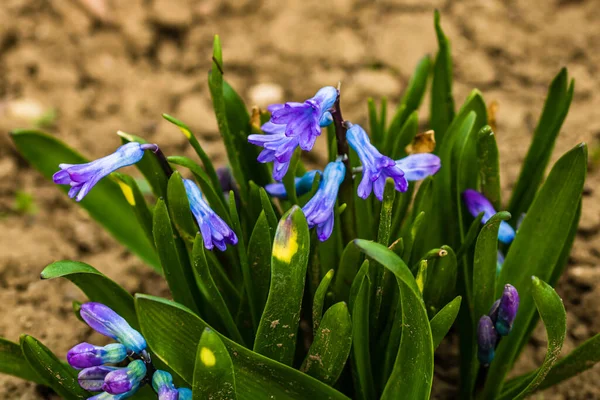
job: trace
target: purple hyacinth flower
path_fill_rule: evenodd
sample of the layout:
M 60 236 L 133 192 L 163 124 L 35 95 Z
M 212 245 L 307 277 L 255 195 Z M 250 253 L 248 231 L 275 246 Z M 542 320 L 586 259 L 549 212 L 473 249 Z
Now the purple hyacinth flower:
M 111 372 L 120 369 L 116 367 L 102 366 L 93 366 L 95 367 L 86 368 L 80 371 L 78 375 L 78 381 L 80 386 L 86 390 L 93 392 L 97 392 L 102 391 L 102 387 L 104 383 L 105 377 Z
M 463 199 L 469 212 L 476 218 L 481 212 L 485 212 L 482 220 L 482 224 L 486 223 L 496 212 L 496 211 L 491 203 L 484 195 L 477 191 L 470 189 L 468 189 L 463 192 Z M 513 240 L 515 236 L 515 231 L 506 221 L 502 221 L 499 228 L 498 236 L 498 240 L 506 244 L 510 244 Z
M 498 310 L 498 316 L 495 322 L 496 329 L 499 335 L 504 336 L 508 335 L 512 328 L 514 320 L 515 320 L 519 305 L 519 295 L 515 287 L 509 284 L 506 284 L 502 295 L 500 299 Z
M 309 192 L 312 188 L 313 182 L 315 178 L 316 174 L 320 174 L 322 172 L 318 170 L 313 170 L 306 173 L 301 177 L 296 177 L 295 182 L 296 194 L 300 196 Z M 273 197 L 284 199 L 287 199 L 287 193 L 285 187 L 283 183 L 278 182 L 276 183 L 267 184 L 265 187 L 266 192 Z
M 284 177 L 288 170 L 290 162 L 296 148 L 298 147 L 299 141 L 298 137 L 288 137 L 285 133 L 285 125 L 276 125 L 268 122 L 261 127 L 266 134 L 253 134 L 248 136 L 248 141 L 253 144 L 264 148 L 259 155 L 257 159 L 260 163 L 274 162 L 273 169 L 273 179 L 280 180 Z
M 130 391 L 134 388 L 139 386 L 140 383 L 145 376 L 147 371 L 145 363 L 140 360 L 134 360 L 125 368 L 119 368 L 108 373 L 105 378 L 101 389 L 106 392 L 115 395 L 122 394 Z
M 179 400 L 179 394 L 173 383 L 173 379 L 171 374 L 165 371 L 157 370 L 154 374 L 152 378 L 152 386 L 155 391 L 158 395 L 158 400 Z
M 405 192 L 408 187 L 408 182 L 403 171 L 395 161 L 388 157 L 383 155 L 371 144 L 368 136 L 364 129 L 358 125 L 352 125 L 348 130 L 346 136 L 349 144 L 357 153 L 362 165 L 362 178 L 357 191 L 358 196 L 364 199 L 368 198 L 372 191 L 381 202 L 383 199 L 383 195 L 386 179 L 389 177 L 393 178 L 396 191 Z
M 315 194 L 302 209 L 306 217 L 309 227 L 310 228 L 317 226 L 317 236 L 321 242 L 328 239 L 332 233 L 334 222 L 334 210 L 339 188 L 345 177 L 345 165 L 340 161 L 335 162 L 330 162 L 325 169 L 317 191 Z
M 97 346 L 84 342 L 77 345 L 68 351 L 67 356 L 67 361 L 72 367 L 80 369 L 103 365 L 104 364 L 112 364 L 122 362 L 127 356 L 127 349 L 123 344 L 117 343 L 109 344 L 103 347 Z
M 93 302 L 89 302 L 81 305 L 80 315 L 89 326 L 101 334 L 112 338 L 123 344 L 128 350 L 136 353 L 140 353 L 145 349 L 147 345 L 145 340 L 141 334 L 130 326 L 125 319 L 120 316 L 110 308 L 100 303 Z
M 87 400 L 123 400 L 131 397 L 136 393 L 139 388 L 139 385 L 133 388 L 129 391 L 128 392 L 116 395 L 111 394 L 106 392 L 103 392 L 97 395 L 88 398 Z
M 227 244 L 235 245 L 239 241 L 236 235 L 233 231 L 210 207 L 203 199 L 201 191 L 193 181 L 185 179 L 183 180 L 191 210 L 200 228 L 200 232 L 203 238 L 205 248 L 211 250 L 216 246 L 219 250 L 224 251 Z
M 191 390 L 188 388 L 178 388 L 179 398 L 179 400 L 192 400 L 192 390 Z
M 57 184 L 69 184 L 71 188 L 68 193 L 69 197 L 81 201 L 100 180 L 109 174 L 123 167 L 137 163 L 142 159 L 145 150 L 158 151 L 158 146 L 154 144 L 142 144 L 135 142 L 131 142 L 121 146 L 112 154 L 85 164 L 59 164 L 60 170 L 53 175 L 53 181 Z
M 409 181 L 418 181 L 437 173 L 441 167 L 441 161 L 439 157 L 430 153 L 420 153 L 416 154 L 413 154 L 398 160 L 396 160 L 396 164 L 404 173 L 404 178 Z
M 489 316 L 482 316 L 479 321 L 478 326 L 477 334 L 478 346 L 478 350 L 477 354 L 479 362 L 485 366 L 489 365 L 495 357 L 495 347 L 498 341 L 498 335 L 491 319 Z

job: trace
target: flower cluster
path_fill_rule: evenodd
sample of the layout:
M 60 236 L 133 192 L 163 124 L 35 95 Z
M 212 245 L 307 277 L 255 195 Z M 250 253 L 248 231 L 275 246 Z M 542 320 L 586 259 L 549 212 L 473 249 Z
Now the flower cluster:
M 150 356 L 146 350 L 147 345 L 145 340 L 141 334 L 130 326 L 125 319 L 108 307 L 100 303 L 91 302 L 81 305 L 80 315 L 87 324 L 96 331 L 117 341 L 102 347 L 86 343 L 80 343 L 67 352 L 67 362 L 73 367 L 80 370 L 78 377 L 78 381 L 81 387 L 91 392 L 103 392 L 88 399 L 91 400 L 117 400 L 129 398 L 147 381 L 148 372 L 153 370 Z M 152 384 L 159 396 L 159 400 L 182 400 L 191 399 L 191 391 L 187 389 L 174 389 L 171 375 L 163 371 L 155 371 L 152 380 Z M 115 366 L 127 362 L 125 367 Z
M 518 310 L 519 304 L 519 295 L 515 287 L 509 284 L 506 284 L 501 298 L 495 301 L 488 314 L 481 317 L 478 324 L 477 340 L 478 342 L 478 359 L 481 364 L 485 366 L 489 365 L 495 357 L 495 350 L 502 336 L 507 336 L 510 332 Z

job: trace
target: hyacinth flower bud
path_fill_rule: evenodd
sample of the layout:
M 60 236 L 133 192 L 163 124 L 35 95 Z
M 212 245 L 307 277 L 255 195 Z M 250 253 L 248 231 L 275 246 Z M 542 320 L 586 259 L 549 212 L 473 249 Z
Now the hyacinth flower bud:
M 216 246 L 219 250 L 224 251 L 227 244 L 237 245 L 238 239 L 235 233 L 210 207 L 203 199 L 201 191 L 193 181 L 184 178 L 184 185 L 191 210 L 200 228 L 200 232 L 203 238 L 205 248 L 211 250 Z
M 101 365 L 118 363 L 124 360 L 127 355 L 127 349 L 123 344 L 117 343 L 110 344 L 104 347 L 96 346 L 83 342 L 70 349 L 67 355 L 67 362 L 73 367 L 78 369 L 92 367 Z
M 481 221 L 484 225 L 496 212 L 491 202 L 482 194 L 472 189 L 468 189 L 463 192 L 463 199 L 468 210 L 472 216 L 477 217 L 482 211 L 484 214 Z M 515 236 L 515 230 L 505 221 L 501 221 L 498 234 L 498 240 L 503 243 L 510 244 L 513 240 Z
M 312 189 L 312 185 L 316 175 L 322 172 L 317 170 L 313 170 L 306 173 L 301 177 L 296 177 L 295 182 L 296 194 L 300 196 L 307 193 Z M 273 197 L 284 199 L 287 199 L 287 193 L 285 187 L 283 183 L 277 182 L 279 183 L 275 183 L 267 184 L 265 187 L 266 192 Z
M 173 379 L 171 374 L 165 371 L 157 370 L 154 374 L 152 378 L 152 386 L 154 390 L 158 395 L 158 400 L 179 400 L 179 394 L 173 383 Z
M 498 339 L 498 335 L 491 319 L 489 316 L 484 316 L 479 319 L 477 334 L 478 346 L 478 350 L 477 354 L 479 362 L 483 365 L 486 366 L 490 364 L 494 358 L 495 354 L 495 349 Z
M 500 303 L 500 299 L 499 299 L 495 301 L 491 307 L 488 313 L 488 315 L 494 324 L 495 326 L 498 316 L 498 311 Z
M 105 377 L 111 372 L 120 369 L 116 367 L 102 366 L 93 366 L 95 367 L 86 368 L 80 371 L 78 375 L 78 381 L 80 386 L 85 389 L 89 391 L 94 392 L 102 391 L 102 387 L 104 383 Z
M 140 383 L 145 376 L 147 371 L 145 363 L 140 360 L 134 360 L 125 368 L 120 368 L 107 374 L 104 380 L 104 384 L 102 386 L 102 390 L 114 395 L 121 394 L 131 391 L 133 388 L 138 387 Z
M 139 353 L 143 351 L 147 345 L 145 340 L 141 334 L 130 326 L 125 319 L 120 316 L 108 307 L 100 303 L 92 302 L 88 302 L 81 306 L 80 314 L 84 321 L 93 329 L 101 334 L 112 338 L 118 341 L 125 346 L 127 350 Z
M 519 305 L 519 295 L 515 287 L 509 284 L 506 284 L 501 298 L 500 298 L 498 310 L 498 316 L 495 325 L 497 331 L 499 335 L 504 336 L 508 335 L 512 329 L 513 323 L 516 317 Z
M 60 170 L 53 175 L 53 181 L 57 184 L 71 185 L 71 188 L 68 193 L 69 197 L 81 201 L 100 180 L 109 174 L 123 167 L 138 163 L 142 158 L 145 150 L 157 151 L 159 147 L 155 144 L 142 144 L 135 142 L 131 142 L 121 146 L 112 154 L 88 163 L 80 164 L 59 164 Z
M 131 390 L 125 393 L 115 395 L 105 392 L 103 392 L 97 395 L 88 398 L 87 400 L 123 400 L 131 397 L 136 393 L 140 386 L 136 386 Z
M 306 217 L 309 228 L 317 226 L 317 236 L 320 241 L 325 241 L 330 237 L 333 229 L 334 221 L 334 210 L 340 185 L 343 181 L 345 176 L 345 165 L 340 161 L 328 163 L 324 171 L 323 176 L 318 189 L 314 196 L 310 199 L 302 209 Z
M 179 396 L 179 400 L 192 400 L 192 390 L 191 390 L 188 388 L 179 388 L 178 390 Z

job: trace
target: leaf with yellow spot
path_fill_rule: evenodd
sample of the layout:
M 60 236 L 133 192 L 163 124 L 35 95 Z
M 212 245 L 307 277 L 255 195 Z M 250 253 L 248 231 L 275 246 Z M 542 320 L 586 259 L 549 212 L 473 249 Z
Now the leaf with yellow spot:
M 193 381 L 193 399 L 199 399 L 228 400 L 237 399 L 235 377 L 232 360 L 228 351 L 224 344 L 219 337 L 214 331 L 207 327 L 204 329 L 199 342 L 196 356 Z

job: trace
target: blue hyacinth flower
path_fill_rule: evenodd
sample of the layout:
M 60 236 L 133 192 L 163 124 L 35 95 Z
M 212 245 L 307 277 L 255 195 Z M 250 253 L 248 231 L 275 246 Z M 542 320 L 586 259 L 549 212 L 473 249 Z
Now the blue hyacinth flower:
M 318 189 L 315 194 L 302 209 L 305 215 L 310 228 L 317 226 L 317 236 L 320 241 L 326 241 L 331 235 L 334 224 L 334 210 L 339 188 L 345 177 L 345 165 L 340 161 L 328 163 L 325 169 Z
M 468 210 L 476 218 L 482 211 L 484 214 L 481 223 L 484 224 L 496 213 L 496 211 L 490 201 L 481 193 L 471 189 L 468 189 L 463 192 L 463 199 Z M 515 230 L 505 221 L 501 221 L 498 234 L 498 240 L 506 244 L 510 244 L 513 240 L 515 236 Z
M 101 389 L 110 394 L 116 395 L 129 392 L 135 388 L 139 387 L 142 380 L 145 377 L 147 370 L 145 363 L 141 360 L 133 360 L 126 368 L 118 368 L 115 370 L 110 372 L 106 375 Z
M 504 288 L 503 293 L 499 301 L 497 314 L 497 318 L 495 322 L 495 327 L 499 335 L 504 336 L 508 335 L 512 329 L 513 323 L 516 317 L 519 306 L 520 300 L 518 292 L 515 287 L 507 283 Z
M 103 365 L 104 364 L 114 364 L 123 361 L 127 356 L 127 349 L 122 343 L 115 343 L 109 344 L 103 347 L 97 346 L 84 342 L 77 345 L 68 351 L 67 356 L 67 361 L 72 367 L 80 369 Z
M 191 210 L 200 228 L 200 232 L 203 238 L 205 248 L 211 250 L 216 246 L 219 250 L 224 251 L 227 244 L 237 245 L 238 239 L 235 233 L 210 207 L 203 199 L 201 191 L 193 181 L 184 178 L 184 185 Z
M 142 158 L 145 150 L 158 151 L 158 146 L 154 144 L 142 144 L 135 142 L 131 142 L 121 146 L 112 154 L 85 164 L 59 164 L 60 171 L 56 172 L 53 176 L 54 183 L 68 185 L 72 186 L 68 193 L 69 197 L 81 201 L 100 180 L 109 174 L 123 167 L 138 163 Z
M 173 383 L 173 379 L 171 374 L 165 371 L 157 370 L 154 374 L 152 378 L 152 386 L 155 391 L 158 395 L 158 400 L 177 400 L 181 399 L 179 392 Z
M 495 348 L 499 338 L 491 318 L 487 315 L 481 317 L 478 324 L 477 335 L 478 350 L 477 353 L 478 359 L 481 364 L 485 366 L 489 365 L 495 357 Z
M 296 148 L 298 147 L 299 141 L 298 137 L 288 137 L 285 133 L 285 125 L 276 125 L 268 122 L 261 127 L 266 134 L 254 134 L 248 136 L 248 141 L 253 144 L 264 148 L 259 155 L 257 160 L 262 163 L 273 162 L 273 180 L 282 180 L 288 170 L 291 159 Z
M 318 170 L 314 170 L 306 173 L 301 177 L 295 177 L 295 184 L 296 194 L 300 196 L 309 192 L 312 188 L 313 183 L 316 175 L 322 172 Z M 287 193 L 284 184 L 280 182 L 268 184 L 265 187 L 266 192 L 273 197 L 284 199 L 287 199 Z
M 104 383 L 105 377 L 111 372 L 120 369 L 116 367 L 104 366 L 93 366 L 95 367 L 86 368 L 80 371 L 78 375 L 78 382 L 80 386 L 86 390 L 93 392 L 97 392 L 102 391 L 102 387 Z
M 100 303 L 92 302 L 88 302 L 81 306 L 80 314 L 84 321 L 93 329 L 101 334 L 112 338 L 118 341 L 125 346 L 128 350 L 136 353 L 140 353 L 145 350 L 147 345 L 145 340 L 141 334 L 130 326 L 125 319 L 120 316 L 110 308 Z
M 192 390 L 191 390 L 187 388 L 178 388 L 179 398 L 179 400 L 192 400 Z

